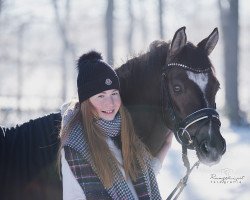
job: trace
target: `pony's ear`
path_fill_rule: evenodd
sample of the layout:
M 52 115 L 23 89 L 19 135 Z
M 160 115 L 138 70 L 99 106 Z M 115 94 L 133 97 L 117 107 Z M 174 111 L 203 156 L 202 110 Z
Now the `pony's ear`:
M 211 51 L 212 52 L 216 45 L 218 41 L 219 37 L 218 28 L 215 28 L 211 34 L 206 38 L 204 39 L 200 42 L 199 42 L 197 46 L 201 48 L 205 51 L 207 55 L 210 55 Z
M 187 41 L 187 37 L 185 31 L 186 27 L 181 27 L 183 28 L 180 28 L 176 31 L 171 43 L 170 54 L 172 55 L 176 53 L 185 45 Z

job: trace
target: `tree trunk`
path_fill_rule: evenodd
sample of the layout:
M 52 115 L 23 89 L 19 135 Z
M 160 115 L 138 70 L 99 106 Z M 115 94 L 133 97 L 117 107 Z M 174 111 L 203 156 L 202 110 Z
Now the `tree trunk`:
M 3 0 L 0 0 L 0 16 L 1 16 L 3 5 Z
M 163 23 L 163 9 L 164 3 L 163 5 L 163 0 L 158 0 L 158 18 L 159 22 L 158 20 L 159 24 L 159 35 L 162 40 L 164 37 L 164 32 L 163 28 L 164 30 Z
M 133 40 L 134 26 L 134 22 L 133 7 L 132 0 L 128 0 L 128 16 L 129 22 L 128 33 L 127 38 L 128 50 L 129 54 L 131 54 L 133 50 Z
M 238 96 L 238 37 L 239 33 L 238 16 L 238 0 L 227 0 L 225 1 L 219 0 L 219 4 L 221 17 L 221 23 L 223 36 L 224 48 L 225 75 L 225 105 L 226 113 L 231 123 L 232 124 L 239 125 L 242 123 L 242 119 L 240 115 L 239 103 Z
M 140 23 L 139 23 L 141 27 L 142 38 L 143 48 L 148 47 L 144 45 L 148 44 L 147 43 L 148 38 L 148 34 L 147 21 L 146 22 L 147 18 L 145 16 L 146 11 L 145 4 L 144 0 L 140 0 Z
M 107 46 L 107 62 L 111 65 L 113 65 L 113 33 L 113 17 L 114 5 L 114 1 L 112 0 L 108 0 L 108 4 L 106 12 L 106 30 Z
M 66 0 L 65 7 L 65 16 L 63 17 L 60 16 L 58 7 L 57 0 L 51 0 L 54 10 L 56 22 L 58 27 L 59 34 L 62 40 L 63 47 L 62 49 L 60 61 L 61 63 L 61 68 L 62 72 L 61 76 L 62 84 L 61 98 L 63 102 L 65 102 L 67 97 L 67 78 L 68 80 L 67 71 L 67 59 L 68 53 L 69 51 L 74 58 L 75 56 L 75 51 L 73 46 L 70 42 L 68 38 L 68 34 L 67 31 L 69 22 L 70 2 L 69 0 Z
M 17 112 L 19 119 L 21 116 L 21 103 L 23 92 L 23 58 L 22 59 L 23 55 L 23 37 L 26 25 L 24 22 L 23 24 L 21 24 L 19 28 L 17 34 L 18 32 L 18 44 L 17 48 L 18 52 L 17 65 L 17 100 Z

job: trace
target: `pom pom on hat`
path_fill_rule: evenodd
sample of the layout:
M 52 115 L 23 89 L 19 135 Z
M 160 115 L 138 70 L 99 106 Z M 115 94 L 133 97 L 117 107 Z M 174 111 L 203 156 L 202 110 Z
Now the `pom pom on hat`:
M 83 65 L 80 65 L 84 62 L 86 62 L 98 60 L 102 60 L 102 58 L 101 53 L 95 51 L 91 51 L 87 53 L 82 55 L 79 59 L 78 62 L 77 67 L 79 72 L 81 66 Z

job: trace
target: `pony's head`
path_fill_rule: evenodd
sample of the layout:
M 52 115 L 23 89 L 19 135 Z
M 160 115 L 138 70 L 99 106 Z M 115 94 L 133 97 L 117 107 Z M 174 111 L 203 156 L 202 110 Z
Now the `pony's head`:
M 206 38 L 199 42 L 196 46 L 188 42 L 185 31 L 185 26 L 176 31 L 170 46 L 166 62 L 163 68 L 162 75 L 162 106 L 165 120 L 168 125 L 175 133 L 175 137 L 181 144 L 190 149 L 195 149 L 199 160 L 205 164 L 211 165 L 217 163 L 225 152 L 226 148 L 226 143 L 220 132 L 220 122 L 219 115 L 216 111 L 216 106 L 215 97 L 220 85 L 214 74 L 214 69 L 208 57 L 216 45 L 219 37 L 217 28 Z

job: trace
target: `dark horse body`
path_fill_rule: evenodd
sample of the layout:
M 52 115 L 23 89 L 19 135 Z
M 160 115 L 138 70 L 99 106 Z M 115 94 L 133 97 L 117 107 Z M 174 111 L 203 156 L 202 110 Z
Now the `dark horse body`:
M 151 44 L 149 52 L 140 56 L 133 58 L 116 70 L 120 79 L 121 87 L 121 94 L 123 102 L 130 112 L 137 132 L 141 138 L 149 148 L 154 155 L 159 150 L 170 130 L 174 130 L 178 141 L 183 144 L 186 136 L 190 136 L 192 145 L 186 145 L 188 148 L 195 149 L 200 160 L 207 164 L 212 164 L 218 162 L 221 156 L 225 151 L 225 142 L 220 133 L 220 127 L 215 110 L 215 96 L 218 89 L 218 82 L 213 73 L 212 66 L 208 58 L 209 53 L 212 51 L 218 40 L 218 33 L 217 29 L 207 38 L 200 42 L 197 47 L 186 41 L 185 28 L 181 28 L 176 33 L 171 43 L 157 41 Z M 0 199 L 61 199 L 62 189 L 61 183 L 55 169 L 55 162 L 59 145 L 58 133 L 61 118 L 60 113 L 55 113 L 29 122 L 15 128 L 8 129 L 0 128 L 0 150 L 1 162 L 0 166 L 1 186 Z M 187 116 L 191 116 L 184 122 L 185 127 L 179 125 Z M 194 117 L 194 123 L 192 113 L 197 112 L 201 117 Z M 176 128 L 181 126 L 182 133 Z M 203 81 L 203 88 L 199 83 Z M 207 115 L 207 109 L 210 111 Z M 204 107 L 206 112 L 203 112 Z

